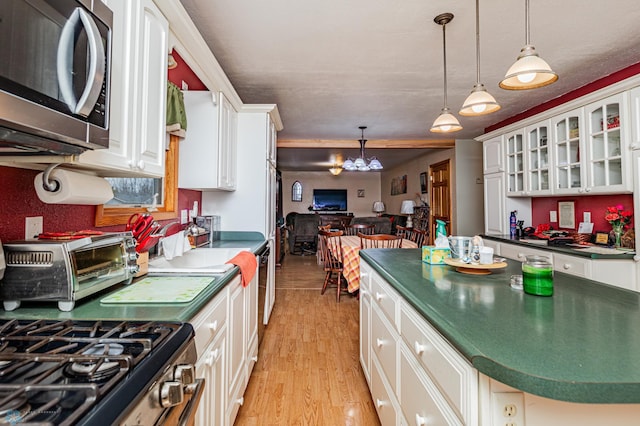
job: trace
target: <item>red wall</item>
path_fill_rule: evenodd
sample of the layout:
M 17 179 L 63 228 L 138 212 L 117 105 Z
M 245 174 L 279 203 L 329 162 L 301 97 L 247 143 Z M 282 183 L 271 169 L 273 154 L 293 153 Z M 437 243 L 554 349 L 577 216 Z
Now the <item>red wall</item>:
M 633 211 L 633 194 L 621 194 L 617 195 L 574 196 L 560 197 L 539 197 L 532 198 L 532 226 L 536 226 L 540 224 L 550 223 L 554 229 L 559 229 L 557 222 L 553 223 L 549 221 L 549 211 L 558 211 L 558 201 L 574 201 L 575 205 L 575 217 L 576 231 L 579 223 L 583 221 L 583 212 L 587 211 L 591 213 L 591 220 L 594 224 L 594 231 L 611 231 L 611 226 L 604 218 L 607 207 L 612 206 L 622 205 L 624 209 Z

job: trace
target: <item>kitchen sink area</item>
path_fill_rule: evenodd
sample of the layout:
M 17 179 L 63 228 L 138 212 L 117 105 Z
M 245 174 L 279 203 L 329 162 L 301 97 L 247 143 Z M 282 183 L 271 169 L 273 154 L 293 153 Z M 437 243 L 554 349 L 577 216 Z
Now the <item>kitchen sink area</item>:
M 228 272 L 234 265 L 225 263 L 240 252 L 250 250 L 249 248 L 214 248 L 204 247 L 187 251 L 183 255 L 169 259 L 163 256 L 159 256 L 149 261 L 149 275 L 167 275 L 171 274 L 190 275 L 201 275 L 222 274 Z

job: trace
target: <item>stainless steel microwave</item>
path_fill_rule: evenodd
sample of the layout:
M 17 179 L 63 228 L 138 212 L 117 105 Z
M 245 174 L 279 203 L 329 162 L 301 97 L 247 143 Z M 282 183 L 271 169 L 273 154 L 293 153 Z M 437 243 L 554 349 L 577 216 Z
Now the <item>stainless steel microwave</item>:
M 4 56 L 0 70 L 0 155 L 78 155 L 88 149 L 107 148 L 109 144 L 109 90 L 112 11 L 99 0 L 2 0 L 0 11 L 0 42 Z

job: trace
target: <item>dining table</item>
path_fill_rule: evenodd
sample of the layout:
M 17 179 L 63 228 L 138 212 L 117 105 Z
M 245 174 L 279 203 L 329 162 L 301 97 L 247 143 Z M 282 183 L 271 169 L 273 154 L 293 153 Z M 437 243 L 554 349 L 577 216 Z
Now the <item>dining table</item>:
M 342 274 L 347 282 L 347 288 L 349 293 L 353 293 L 359 289 L 360 275 L 359 259 L 360 243 L 360 236 L 343 236 L 338 237 L 341 239 L 341 245 L 343 253 L 343 270 Z M 401 248 L 416 248 L 418 247 L 416 243 L 407 239 L 403 239 L 401 243 Z

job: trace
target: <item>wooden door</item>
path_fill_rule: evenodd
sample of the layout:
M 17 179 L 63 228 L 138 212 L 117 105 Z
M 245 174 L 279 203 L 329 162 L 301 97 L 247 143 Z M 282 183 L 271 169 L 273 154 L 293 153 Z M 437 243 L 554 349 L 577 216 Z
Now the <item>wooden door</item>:
M 451 198 L 450 175 L 450 161 L 447 160 L 430 165 L 430 172 L 431 194 L 430 203 L 432 219 L 430 224 L 431 228 L 431 237 L 435 241 L 436 220 L 441 220 L 446 223 L 447 235 L 452 235 L 451 212 Z

